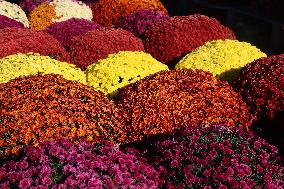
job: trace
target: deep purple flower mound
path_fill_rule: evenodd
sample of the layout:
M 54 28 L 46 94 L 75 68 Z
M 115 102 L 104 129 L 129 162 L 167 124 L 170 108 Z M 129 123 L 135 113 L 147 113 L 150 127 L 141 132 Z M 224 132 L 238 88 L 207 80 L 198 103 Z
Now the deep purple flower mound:
M 170 17 L 164 12 L 157 10 L 149 10 L 141 9 L 131 14 L 126 17 L 120 22 L 119 22 L 117 26 L 133 33 L 137 36 L 141 38 L 144 38 L 144 34 L 147 28 L 152 27 L 153 27 L 154 24 L 161 20 L 169 19 Z
M 70 51 L 70 45 L 73 38 L 79 36 L 83 35 L 87 32 L 94 29 L 102 28 L 102 26 L 94 22 L 88 20 L 76 18 L 73 18 L 66 21 L 60 22 L 55 23 L 46 29 L 46 33 L 47 32 L 52 35 L 64 46 L 66 50 Z
M 145 159 L 134 155 L 133 153 L 124 153 L 108 142 L 103 140 L 97 140 L 96 144 L 80 141 L 82 140 L 71 141 L 61 140 L 57 142 L 48 142 L 39 146 L 39 148 L 31 147 L 27 147 L 22 157 L 16 161 L 11 160 L 0 167 L 0 188 L 52 188 L 57 189 L 70 188 L 91 189 L 89 188 L 100 189 L 135 188 L 144 189 L 157 188 L 159 178 L 158 174 L 153 167 L 147 164 Z
M 152 27 L 146 30 L 145 35 L 145 48 L 147 52 L 148 52 L 158 60 L 166 64 L 173 64 L 179 60 L 184 56 L 189 53 L 193 50 L 209 41 L 220 39 L 235 39 L 234 33 L 228 28 L 220 24 L 220 22 L 213 18 L 202 15 L 196 14 L 198 15 L 184 16 L 178 16 L 165 20 L 163 20 L 157 23 Z
M 8 17 L 1 15 L 0 16 L 0 29 L 8 28 L 13 27 L 20 28 L 24 28 L 24 26 L 21 22 L 17 22 L 17 21 Z
M 42 3 L 45 2 L 51 2 L 51 0 L 22 0 L 20 4 L 21 8 L 26 12 L 29 13 L 38 6 Z
M 173 135 L 164 137 L 157 138 L 146 144 L 144 153 L 152 164 L 157 167 L 163 166 L 164 170 L 160 168 L 161 172 L 161 176 L 164 180 L 162 188 L 204 188 L 208 189 L 215 188 L 264 188 L 275 189 L 284 187 L 283 167 L 280 163 L 277 148 L 269 144 L 262 139 L 250 132 L 235 128 L 230 128 L 223 126 L 213 126 L 208 128 L 198 127 L 188 127 L 182 130 L 176 131 Z

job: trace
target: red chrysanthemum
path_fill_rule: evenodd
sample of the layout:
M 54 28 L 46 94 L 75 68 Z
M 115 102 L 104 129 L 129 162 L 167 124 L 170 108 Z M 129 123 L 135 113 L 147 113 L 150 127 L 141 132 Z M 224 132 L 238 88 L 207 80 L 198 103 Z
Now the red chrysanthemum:
M 258 120 L 258 125 L 260 125 L 262 130 L 263 134 L 268 135 L 270 139 L 277 140 L 282 137 L 283 147 L 284 151 L 284 142 L 283 138 L 284 126 L 284 54 L 282 54 L 260 59 L 253 62 L 249 64 L 240 71 L 239 75 L 236 79 L 233 84 L 234 89 L 241 94 L 244 100 L 250 108 L 252 113 L 255 114 Z
M 166 64 L 174 64 L 181 58 L 193 50 L 209 41 L 213 40 L 222 39 L 235 39 L 234 33 L 228 28 L 220 24 L 220 22 L 213 18 L 208 17 L 203 15 L 193 15 L 189 16 L 177 16 L 167 20 L 163 20 L 158 23 L 154 25 L 145 32 L 145 42 L 144 42 L 146 51 L 151 54 L 157 59 L 162 62 Z
M 28 29 L 18 28 L 7 28 L 0 31 L 0 58 L 10 55 L 20 53 L 24 53 L 33 52 L 38 53 L 42 55 L 50 56 L 60 61 L 64 61 L 69 62 L 69 56 L 59 41 L 58 41 L 49 34 L 42 31 L 37 31 Z
M 122 29 L 96 29 L 86 33 L 85 35 L 78 37 L 72 41 L 70 48 L 71 50 L 70 54 L 71 62 L 76 65 L 83 69 L 99 60 L 107 57 L 107 55 L 116 53 L 120 51 L 144 51 L 143 43 L 140 39 L 136 37 L 131 33 Z

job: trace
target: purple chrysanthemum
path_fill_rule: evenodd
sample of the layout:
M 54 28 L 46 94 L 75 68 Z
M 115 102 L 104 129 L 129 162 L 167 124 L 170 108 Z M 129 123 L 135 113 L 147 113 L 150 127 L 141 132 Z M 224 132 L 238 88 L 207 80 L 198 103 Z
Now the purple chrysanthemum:
M 23 0 L 20 4 L 21 8 L 26 12 L 29 13 L 38 6 L 42 3 L 47 2 L 51 2 L 51 0 Z
M 252 133 L 238 128 L 230 128 L 220 125 L 206 128 L 202 127 L 190 127 L 177 131 L 173 135 L 167 136 L 161 136 L 143 143 L 142 152 L 155 167 L 161 170 L 161 177 L 164 182 L 161 187 L 164 188 L 205 188 L 209 189 L 216 188 L 271 188 L 269 189 L 284 188 L 283 166 L 281 164 L 277 148 L 267 143 L 264 139 L 260 138 Z
M 60 22 L 55 23 L 46 29 L 45 31 L 50 34 L 58 40 L 64 46 L 66 50 L 70 51 L 70 45 L 73 38 L 84 35 L 86 33 L 91 30 L 96 29 L 102 28 L 102 26 L 94 22 L 88 20 L 76 18 L 73 18 L 66 21 Z
M 1 15 L 0 16 L 0 29 L 15 27 L 18 28 L 24 28 L 24 25 L 22 23 L 8 17 Z
M 62 140 L 55 142 L 47 142 L 37 147 L 27 147 L 19 160 L 10 160 L 0 167 L 0 188 L 11 187 L 30 188 L 34 187 L 41 188 L 82 188 L 80 189 L 93 188 L 102 189 L 106 188 L 110 189 L 125 188 L 139 188 L 144 189 L 157 188 L 159 176 L 152 166 L 148 165 L 145 159 L 135 155 L 135 151 L 131 149 L 131 153 L 124 153 L 108 141 L 95 139 L 96 143 L 86 142 L 82 140 L 71 140 L 73 141 Z
M 144 34 L 147 28 L 152 27 L 157 22 L 161 20 L 169 19 L 170 18 L 166 13 L 156 9 L 152 10 L 149 10 L 141 9 L 131 14 L 126 17 L 120 22 L 117 25 L 117 26 L 133 33 L 137 36 L 141 38 L 144 38 Z

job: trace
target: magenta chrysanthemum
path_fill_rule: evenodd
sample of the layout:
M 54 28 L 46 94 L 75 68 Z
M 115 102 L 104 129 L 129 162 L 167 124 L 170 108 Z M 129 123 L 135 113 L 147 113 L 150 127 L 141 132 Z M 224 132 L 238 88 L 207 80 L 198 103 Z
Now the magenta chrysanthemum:
M 153 27 L 153 25 L 161 20 L 169 19 L 170 18 L 166 13 L 156 9 L 152 10 L 141 9 L 135 12 L 134 12 L 126 17 L 120 22 L 117 25 L 117 26 L 133 33 L 137 36 L 143 39 L 144 38 L 144 34 L 147 28 Z
M 64 46 L 66 50 L 70 51 L 70 45 L 72 41 L 75 37 L 78 37 L 83 35 L 87 32 L 94 29 L 102 28 L 103 27 L 94 22 L 88 20 L 76 18 L 73 18 L 66 21 L 61 22 L 57 22 L 52 25 L 45 30 L 45 31 L 53 36 Z

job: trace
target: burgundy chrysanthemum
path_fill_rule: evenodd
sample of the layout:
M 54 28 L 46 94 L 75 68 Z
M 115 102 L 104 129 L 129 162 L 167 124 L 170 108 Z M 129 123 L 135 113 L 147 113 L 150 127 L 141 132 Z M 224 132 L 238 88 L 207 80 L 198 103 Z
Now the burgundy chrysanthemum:
M 261 138 L 255 135 L 251 132 L 245 131 L 239 128 L 229 128 L 226 126 L 219 125 L 206 128 L 202 127 L 190 127 L 177 131 L 173 135 L 167 136 L 161 136 L 153 139 L 149 139 L 143 143 L 136 145 L 141 151 L 152 165 L 161 170 L 160 175 L 163 182 L 161 188 L 204 188 L 208 189 L 217 188 L 221 189 L 232 188 L 266 188 L 275 189 L 284 187 L 284 171 L 278 151 L 276 147 L 271 145 Z
M 0 31 L 0 58 L 10 55 L 18 53 L 23 53 L 34 52 L 39 54 L 44 55 L 50 56 L 57 59 L 57 60 L 69 62 L 69 56 L 59 41 L 58 41 L 49 34 L 45 32 L 41 31 L 37 31 L 28 29 L 18 28 L 7 28 Z
M 256 115 L 258 119 L 258 125 L 261 125 L 264 134 L 269 136 L 272 139 L 283 138 L 284 126 L 284 54 L 282 54 L 260 59 L 253 62 L 249 64 L 240 71 L 239 76 L 235 80 L 233 84 L 234 89 L 241 94 L 244 100 L 250 108 L 252 113 Z M 284 142 L 283 144 L 283 151 L 284 149 Z
M 87 32 L 94 29 L 102 28 L 103 27 L 94 22 L 88 20 L 75 18 L 73 18 L 66 21 L 61 22 L 57 22 L 52 25 L 45 30 L 46 32 L 50 34 L 58 40 L 65 48 L 68 52 L 70 49 L 70 45 L 72 40 L 76 37 L 84 35 Z
M 145 40 L 144 42 L 146 51 L 153 55 L 157 59 L 162 62 L 166 64 L 174 64 L 181 58 L 185 55 L 189 53 L 193 50 L 209 41 L 213 40 L 222 39 L 235 39 L 234 33 L 228 28 L 220 24 L 220 22 L 213 18 L 202 15 L 198 15 L 184 16 L 180 16 L 172 17 L 171 19 L 163 20 L 156 24 L 145 32 Z
M 24 27 L 23 23 L 17 21 L 8 17 L 1 15 L 0 16 L 0 29 L 9 28 L 15 27 L 18 28 L 24 28 Z
M 135 12 L 134 12 L 126 17 L 120 22 L 117 25 L 117 26 L 133 33 L 137 36 L 141 38 L 144 38 L 144 34 L 147 28 L 152 27 L 153 27 L 154 24 L 161 20 L 169 19 L 170 18 L 166 13 L 161 11 L 157 9 L 151 10 L 141 9 Z
M 163 133 L 171 133 L 176 129 L 188 125 L 197 126 L 224 123 L 231 127 L 235 127 L 244 126 L 247 130 L 255 119 L 250 113 L 246 105 L 242 100 L 240 95 L 233 91 L 231 87 L 226 83 L 214 77 L 210 73 L 199 70 L 195 71 L 178 69 L 180 70 L 162 71 L 142 79 L 121 89 L 116 100 L 117 105 L 124 111 L 125 124 L 126 128 L 124 129 L 125 135 L 122 141 L 127 141 L 125 142 L 140 140 L 145 136 Z
M 100 59 L 107 57 L 107 55 L 116 53 L 120 51 L 144 51 L 143 43 L 140 39 L 136 37 L 131 33 L 122 29 L 96 29 L 86 33 L 85 35 L 78 37 L 72 41 L 70 48 L 71 50 L 70 54 L 71 62 L 76 65 L 85 70 L 89 65 L 94 63 Z
M 121 151 L 115 146 L 109 142 L 104 140 L 95 139 L 95 144 L 76 139 L 78 140 L 60 140 L 56 142 L 47 142 L 42 144 L 37 148 L 29 146 L 25 150 L 23 155 L 16 161 L 12 160 L 5 162 L 0 168 L 0 188 L 69 188 L 92 189 L 90 188 L 102 189 L 106 188 L 108 189 L 127 188 L 152 189 L 157 188 L 159 179 L 158 173 L 152 166 L 147 163 L 145 159 L 135 155 L 135 151 L 131 149 L 131 153 L 125 153 Z

